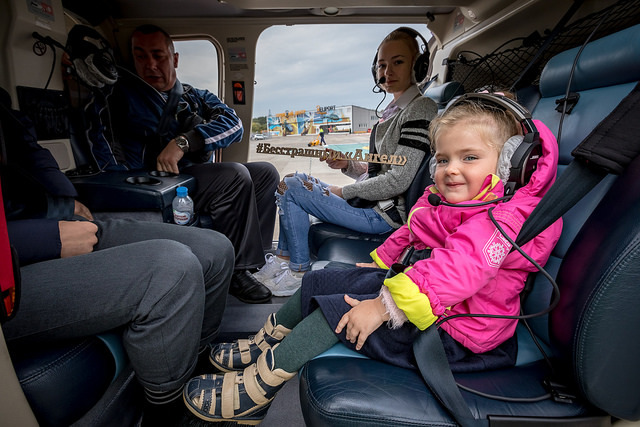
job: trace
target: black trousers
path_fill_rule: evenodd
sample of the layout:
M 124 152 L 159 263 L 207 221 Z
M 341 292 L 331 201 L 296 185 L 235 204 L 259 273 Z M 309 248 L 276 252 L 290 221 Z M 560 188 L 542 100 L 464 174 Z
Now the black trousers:
M 272 244 L 276 215 L 275 192 L 280 179 L 278 171 L 272 164 L 265 162 L 237 163 L 230 162 L 191 165 L 183 169 L 184 173 L 194 176 L 197 182 L 197 189 L 193 197 L 196 211 L 201 217 L 208 215 L 212 221 L 212 228 L 224 234 L 233 244 L 235 251 L 235 270 L 261 267 L 264 263 L 264 250 L 270 249 Z

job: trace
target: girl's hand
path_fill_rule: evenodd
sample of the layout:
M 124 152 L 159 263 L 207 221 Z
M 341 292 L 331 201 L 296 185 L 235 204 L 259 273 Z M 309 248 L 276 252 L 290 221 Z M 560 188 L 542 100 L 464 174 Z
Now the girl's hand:
M 381 298 L 360 301 L 345 295 L 344 299 L 353 308 L 342 317 L 337 326 L 335 333 L 339 335 L 346 326 L 346 339 L 352 343 L 356 343 L 356 350 L 360 350 L 368 337 L 372 333 L 383 323 L 390 319 Z
M 356 263 L 356 267 L 367 268 L 380 268 L 375 262 L 372 262 L 368 263 Z
M 328 166 L 333 169 L 344 169 L 348 167 L 348 160 L 338 157 L 333 153 L 338 153 L 334 150 L 330 149 L 325 149 L 329 156 L 325 160 Z

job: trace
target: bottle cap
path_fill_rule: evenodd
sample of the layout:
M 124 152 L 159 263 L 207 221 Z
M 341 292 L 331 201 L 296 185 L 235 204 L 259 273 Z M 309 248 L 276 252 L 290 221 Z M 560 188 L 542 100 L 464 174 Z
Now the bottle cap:
M 185 197 L 188 195 L 188 191 L 187 187 L 182 186 L 178 186 L 176 190 L 178 198 L 179 197 Z

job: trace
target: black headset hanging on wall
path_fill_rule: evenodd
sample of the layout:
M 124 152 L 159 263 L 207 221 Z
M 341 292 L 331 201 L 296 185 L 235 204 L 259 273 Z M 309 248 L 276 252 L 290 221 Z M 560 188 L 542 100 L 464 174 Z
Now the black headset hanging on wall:
M 428 74 L 430 59 L 427 40 L 417 31 L 409 27 L 400 27 L 393 31 L 400 31 L 405 33 L 414 38 L 419 38 L 423 43 L 423 47 L 422 51 L 415 60 L 413 69 L 416 80 L 419 83 L 425 80 Z M 378 54 L 376 49 L 376 54 L 373 60 L 372 67 L 371 69 L 374 81 L 377 87 L 385 82 L 385 77 L 378 79 L 377 74 L 377 66 Z M 420 45 L 419 50 L 420 52 Z
M 74 69 L 78 77 L 82 82 L 91 87 L 100 88 L 106 85 L 113 85 L 116 81 L 118 77 L 114 55 L 107 40 L 94 29 L 87 26 L 78 24 L 73 27 L 68 35 L 65 51 L 69 54 Z

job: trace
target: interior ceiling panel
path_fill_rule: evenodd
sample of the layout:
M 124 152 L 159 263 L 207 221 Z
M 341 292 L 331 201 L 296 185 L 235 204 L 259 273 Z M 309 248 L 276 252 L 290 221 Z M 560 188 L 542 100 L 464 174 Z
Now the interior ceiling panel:
M 236 17 L 259 18 L 270 17 L 277 18 L 304 17 L 329 19 L 333 16 L 343 17 L 350 16 L 355 17 L 424 16 L 448 13 L 454 8 L 450 6 L 426 6 L 414 1 L 394 1 L 392 7 L 389 0 L 380 0 L 360 1 L 352 0 L 345 2 L 341 1 L 338 6 L 325 4 L 327 2 L 303 0 L 228 0 L 224 1 L 212 0 L 96 0 L 89 2 L 85 0 L 63 0 L 64 7 L 83 17 L 95 25 L 107 16 L 135 19 L 177 17 Z

